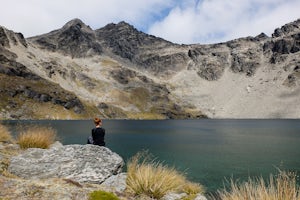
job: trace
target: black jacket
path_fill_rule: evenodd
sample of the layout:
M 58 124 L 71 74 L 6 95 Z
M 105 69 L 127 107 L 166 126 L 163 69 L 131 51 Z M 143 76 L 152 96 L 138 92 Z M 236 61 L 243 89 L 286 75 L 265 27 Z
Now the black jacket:
M 97 127 L 99 128 L 93 128 L 92 130 L 92 134 L 93 140 L 95 145 L 104 146 L 105 146 L 104 135 L 105 137 L 105 129 L 101 127 Z

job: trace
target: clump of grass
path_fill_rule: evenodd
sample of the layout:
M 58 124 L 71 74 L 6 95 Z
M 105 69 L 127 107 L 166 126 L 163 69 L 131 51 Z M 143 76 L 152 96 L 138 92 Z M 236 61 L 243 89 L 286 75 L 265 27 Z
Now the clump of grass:
M 33 148 L 39 148 L 46 149 L 50 147 L 50 145 L 54 143 L 56 139 L 56 132 L 53 128 L 49 127 L 35 126 L 31 127 L 29 127 L 19 134 L 17 138 L 17 141 L 19 145 L 22 149 Z
M 119 200 L 119 198 L 112 193 L 103 191 L 92 191 L 94 192 L 90 193 L 89 198 L 89 200 Z
M 12 141 L 12 137 L 10 132 L 8 128 L 2 124 L 0 122 L 0 142 L 10 142 Z
M 131 159 L 127 165 L 127 180 L 126 178 L 127 190 L 128 192 L 134 195 L 139 196 L 145 195 L 154 198 L 159 199 L 169 192 L 185 192 L 200 193 L 205 191 L 200 185 L 194 184 L 188 181 L 184 175 L 173 168 L 170 168 L 152 159 L 144 153 L 139 153 Z
M 300 200 L 300 190 L 296 183 L 296 174 L 293 172 L 279 171 L 279 174 L 276 176 L 270 175 L 270 179 L 269 182 L 265 182 L 263 178 L 250 179 L 246 182 L 241 184 L 236 183 L 231 179 L 231 188 L 229 191 L 225 189 L 222 191 L 218 191 L 219 195 L 222 200 L 241 200 L 239 199 L 255 200 Z

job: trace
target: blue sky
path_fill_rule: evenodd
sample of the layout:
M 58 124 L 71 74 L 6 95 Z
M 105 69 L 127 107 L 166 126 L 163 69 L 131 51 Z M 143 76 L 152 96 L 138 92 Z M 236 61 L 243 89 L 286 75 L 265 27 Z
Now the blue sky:
M 1 5 L 0 20 L 0 25 L 17 32 L 23 33 L 25 37 L 33 36 L 49 32 L 60 28 L 71 19 L 78 18 L 94 29 L 100 28 L 111 22 L 116 23 L 122 21 L 126 21 L 142 31 L 157 36 L 176 43 L 183 44 L 201 43 L 206 44 L 222 42 L 241 37 L 251 36 L 255 36 L 263 32 L 270 36 L 274 30 L 276 28 L 300 18 L 300 0 L 108 0 L 33 0 L 0 0 Z

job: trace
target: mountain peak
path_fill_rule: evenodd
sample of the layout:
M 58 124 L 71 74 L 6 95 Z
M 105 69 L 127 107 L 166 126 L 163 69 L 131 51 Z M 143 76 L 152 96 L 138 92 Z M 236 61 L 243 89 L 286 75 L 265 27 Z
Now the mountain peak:
M 76 27 L 78 29 L 82 29 L 86 31 L 93 31 L 90 27 L 81 21 L 80 19 L 76 18 L 74 19 L 73 19 L 65 24 L 63 27 L 63 29 L 67 29 L 71 27 Z
M 117 26 L 122 26 L 127 27 L 134 28 L 132 25 L 124 21 L 122 21 L 118 23 Z
M 100 45 L 96 40 L 94 31 L 87 25 L 82 22 L 81 20 L 76 18 L 72 20 L 65 24 L 62 28 L 43 35 L 31 38 L 32 41 L 38 44 L 43 48 L 45 48 L 51 51 L 58 51 L 62 52 L 67 55 L 71 55 L 73 59 L 73 57 L 84 57 L 88 55 L 100 54 L 102 53 L 102 49 Z

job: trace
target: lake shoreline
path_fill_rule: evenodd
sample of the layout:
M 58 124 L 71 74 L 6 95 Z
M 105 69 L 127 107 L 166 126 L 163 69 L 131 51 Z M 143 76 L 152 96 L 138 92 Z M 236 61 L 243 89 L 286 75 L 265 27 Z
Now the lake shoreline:
M 250 177 L 261 177 L 268 178 L 271 173 L 276 175 L 278 166 L 284 170 L 292 170 L 300 172 L 300 166 L 296 158 L 300 157 L 300 148 L 298 144 L 300 143 L 300 120 L 257 120 L 253 119 L 249 120 L 220 120 L 203 119 L 199 120 L 103 120 L 103 126 L 107 131 L 106 139 L 107 147 L 121 155 L 125 161 L 140 151 L 147 150 L 158 160 L 187 174 L 190 180 L 201 183 L 208 186 L 208 191 L 213 192 L 223 187 L 224 178 L 228 179 L 232 178 L 246 180 Z M 25 127 L 28 125 L 34 125 L 49 126 L 56 129 L 61 142 L 64 144 L 86 144 L 86 138 L 90 135 L 91 128 L 94 126 L 92 120 L 26 120 L 24 121 L 5 121 L 4 124 L 8 125 L 11 129 L 13 134 L 17 135 L 17 126 Z

